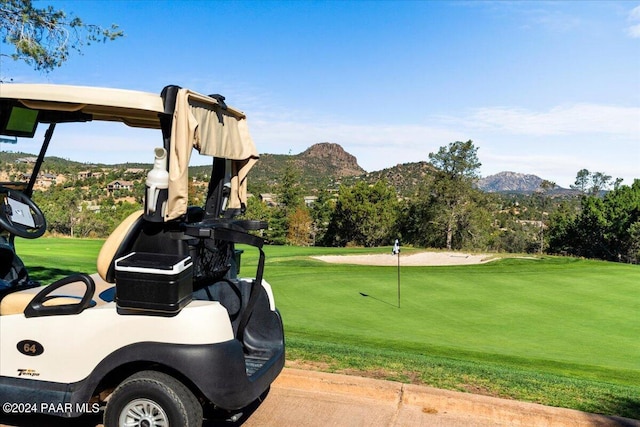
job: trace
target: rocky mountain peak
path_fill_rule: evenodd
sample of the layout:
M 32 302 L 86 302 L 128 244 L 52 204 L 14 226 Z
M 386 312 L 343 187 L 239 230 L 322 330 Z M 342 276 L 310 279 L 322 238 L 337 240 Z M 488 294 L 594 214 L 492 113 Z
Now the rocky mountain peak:
M 298 155 L 297 158 L 305 161 L 319 161 L 335 171 L 336 175 L 344 177 L 347 176 L 358 176 L 367 172 L 358 165 L 356 157 L 346 152 L 341 145 L 335 143 L 325 142 L 321 142 L 313 145 L 303 152 Z

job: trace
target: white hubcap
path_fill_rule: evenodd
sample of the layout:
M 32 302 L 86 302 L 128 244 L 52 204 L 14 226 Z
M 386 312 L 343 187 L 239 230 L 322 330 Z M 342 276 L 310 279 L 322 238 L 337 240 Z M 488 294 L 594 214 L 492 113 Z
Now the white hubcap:
M 127 406 L 126 404 L 119 418 L 119 427 L 168 427 L 169 423 L 168 418 L 164 410 L 155 402 L 151 400 L 142 398 L 131 401 Z

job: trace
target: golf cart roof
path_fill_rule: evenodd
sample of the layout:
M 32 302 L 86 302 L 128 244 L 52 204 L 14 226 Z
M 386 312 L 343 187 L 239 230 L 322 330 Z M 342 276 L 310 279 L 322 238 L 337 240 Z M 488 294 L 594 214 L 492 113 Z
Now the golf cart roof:
M 0 84 L 0 99 L 10 99 L 17 100 L 26 107 L 38 110 L 49 110 L 75 112 L 80 112 L 91 115 L 91 120 L 106 121 L 119 121 L 133 127 L 156 128 L 161 128 L 159 114 L 172 114 L 174 111 L 166 111 L 162 96 L 155 93 L 111 88 L 79 86 L 46 84 Z M 214 98 L 190 92 L 192 96 L 198 95 L 207 103 L 214 105 L 219 105 L 219 101 Z M 225 106 L 227 110 L 239 118 L 244 118 L 244 113 L 231 107 Z
M 246 175 L 258 158 L 258 154 L 248 130 L 244 113 L 226 105 L 223 97 L 215 95 L 209 96 L 175 86 L 166 86 L 160 94 L 137 91 L 96 87 L 43 84 L 0 84 L 0 133 L 11 136 L 33 137 L 36 124 L 96 121 L 112 121 L 121 122 L 133 127 L 162 129 L 164 147 L 169 154 L 169 196 L 166 220 L 174 219 L 185 213 L 187 209 L 188 167 L 192 149 L 196 149 L 203 155 L 227 159 L 234 162 L 234 176 L 231 182 L 233 189 L 229 207 L 237 207 L 246 202 Z M 12 123 L 13 111 L 22 109 L 16 122 L 23 119 L 24 123 Z M 9 124 L 16 127 L 11 130 Z
M 91 115 L 92 120 L 119 121 L 135 127 L 160 128 L 159 114 L 165 113 L 162 99 L 159 94 L 118 89 L 46 84 L 0 84 L 0 98 L 17 100 L 26 107 L 38 110 L 49 110 L 75 112 L 81 112 Z

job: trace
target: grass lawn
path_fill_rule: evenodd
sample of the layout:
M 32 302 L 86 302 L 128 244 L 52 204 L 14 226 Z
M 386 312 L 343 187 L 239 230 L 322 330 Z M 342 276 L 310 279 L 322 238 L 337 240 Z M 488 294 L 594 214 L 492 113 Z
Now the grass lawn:
M 640 268 L 568 259 L 550 259 L 541 261 L 508 259 L 479 266 L 441 267 L 401 267 L 401 309 L 397 305 L 397 268 L 329 265 L 316 261 L 291 261 L 270 270 L 266 277 L 272 285 L 288 329 L 297 334 L 311 334 L 332 341 L 346 343 L 353 341 L 391 348 L 399 348 L 430 353 L 466 353 L 479 359 L 512 361 L 522 358 L 530 365 L 569 368 L 576 364 L 575 370 L 586 376 L 601 378 L 600 371 L 607 372 L 607 378 L 622 382 L 640 383 Z M 622 374 L 611 378 L 608 369 Z
M 325 370 L 360 374 L 513 398 L 640 419 L 640 267 L 606 262 L 550 257 L 539 259 L 505 259 L 477 266 L 401 267 L 401 302 L 397 305 L 397 268 L 330 264 L 310 259 L 309 255 L 387 252 L 391 249 L 267 247 L 266 278 L 272 286 L 284 321 L 288 345 L 288 357 Z M 35 241 L 18 240 L 16 249 L 36 278 L 63 275 L 73 271 L 94 271 L 101 240 L 45 239 Z M 241 275 L 251 275 L 257 259 L 251 248 L 246 248 L 242 263 Z
M 477 266 L 401 267 L 401 292 L 400 309 L 397 304 L 397 268 L 328 264 L 308 258 L 311 254 L 343 254 L 353 249 L 333 249 L 268 247 L 266 278 L 271 284 L 284 320 L 291 357 L 315 361 L 316 365 L 324 370 L 349 372 L 520 399 L 590 411 L 640 418 L 640 266 L 568 258 L 548 257 L 541 259 L 505 259 Z
M 92 273 L 96 271 L 96 259 L 104 240 L 98 239 L 45 238 L 29 240 L 17 238 L 15 242 L 16 251 L 23 261 L 27 268 L 31 277 L 45 284 L 74 273 Z

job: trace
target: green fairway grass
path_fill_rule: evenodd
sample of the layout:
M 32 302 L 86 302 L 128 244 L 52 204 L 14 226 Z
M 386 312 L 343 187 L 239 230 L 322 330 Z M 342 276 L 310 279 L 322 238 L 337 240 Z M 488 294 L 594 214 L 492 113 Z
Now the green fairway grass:
M 481 265 L 434 267 L 401 267 L 400 282 L 401 294 L 400 309 L 397 304 L 397 267 L 385 267 L 330 264 L 311 259 L 309 255 L 358 253 L 351 249 L 332 249 L 267 247 L 267 277 L 272 286 L 283 317 L 292 357 L 321 361 L 328 370 L 354 370 L 404 381 L 416 381 L 454 389 L 474 391 L 591 411 L 640 418 L 640 266 L 556 257 L 505 259 Z M 387 247 L 377 251 L 390 253 Z
M 267 261 L 264 277 L 272 286 L 284 323 L 288 346 L 288 359 L 297 359 L 329 371 L 350 372 L 408 382 L 414 382 L 640 419 L 640 266 L 559 257 L 507 258 L 480 265 L 436 267 L 400 267 L 401 306 L 397 300 L 397 268 L 331 264 L 309 258 L 313 255 L 380 253 L 390 253 L 390 249 L 266 247 Z M 35 241 L 17 241 L 18 252 L 37 279 L 73 271 L 95 271 L 95 260 L 102 241 L 46 238 Z M 253 275 L 257 257 L 253 248 L 244 248 L 241 276 Z
M 26 240 L 17 238 L 15 242 L 16 252 L 21 258 L 26 266 L 32 278 L 46 284 L 63 277 L 79 272 L 92 273 L 96 271 L 96 259 L 104 240 L 98 239 L 45 238 L 34 240 Z
M 268 279 L 274 288 L 286 325 L 291 332 L 312 334 L 331 341 L 347 343 L 351 340 L 389 348 L 441 353 L 462 352 L 486 360 L 524 358 L 529 365 L 585 366 L 584 375 L 598 377 L 598 370 L 626 370 L 616 381 L 640 381 L 640 356 L 640 348 L 639 289 L 640 269 L 634 266 L 554 258 L 537 261 L 508 259 L 478 266 L 418 267 L 401 267 L 401 308 L 397 307 L 397 267 L 380 267 L 326 264 L 318 261 L 292 260 L 269 271 Z

